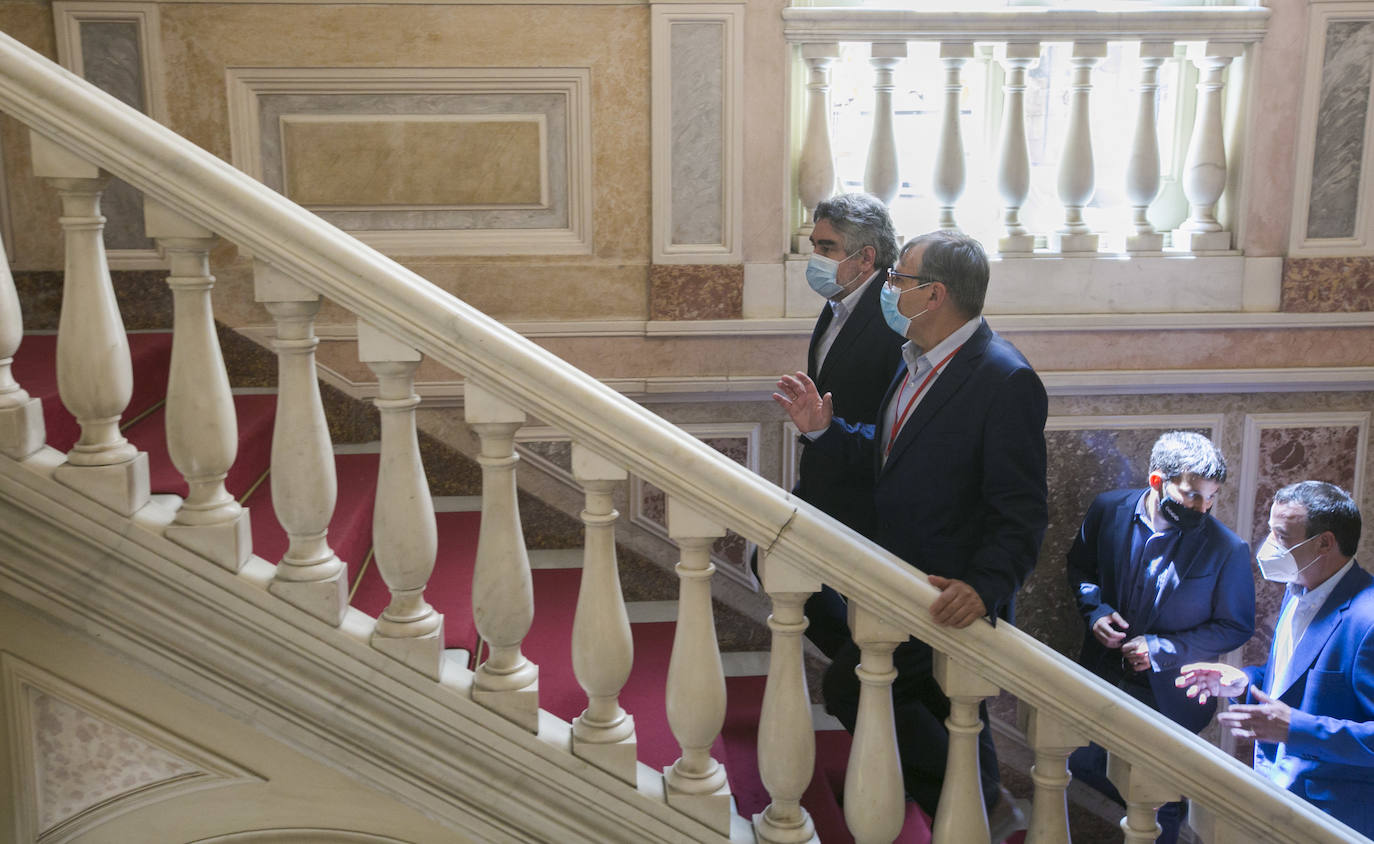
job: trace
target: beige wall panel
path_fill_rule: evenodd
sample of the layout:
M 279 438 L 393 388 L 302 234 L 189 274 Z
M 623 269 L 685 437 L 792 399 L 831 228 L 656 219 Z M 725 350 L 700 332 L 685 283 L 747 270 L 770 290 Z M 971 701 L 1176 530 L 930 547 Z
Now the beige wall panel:
M 779 260 L 786 247 L 784 185 L 789 173 L 788 163 L 783 155 L 786 145 L 786 64 L 790 51 L 785 47 L 782 32 L 782 8 L 787 5 L 783 0 L 755 0 L 748 4 L 745 20 L 743 133 L 744 137 L 743 232 L 743 261 L 748 262 Z
M 537 206 L 543 203 L 542 162 L 546 153 L 541 122 L 536 119 L 307 119 L 287 117 L 282 120 L 287 196 L 305 206 Z
M 63 265 L 61 231 L 57 221 L 60 214 L 60 206 L 55 192 L 47 185 L 33 176 L 29 153 L 28 128 L 6 115 L 0 118 L 0 144 L 3 148 L 5 185 L 11 216 L 13 239 L 5 244 L 9 259 L 16 269 L 59 270 Z M 56 62 L 56 50 L 51 3 L 18 1 L 0 3 L 0 30 Z

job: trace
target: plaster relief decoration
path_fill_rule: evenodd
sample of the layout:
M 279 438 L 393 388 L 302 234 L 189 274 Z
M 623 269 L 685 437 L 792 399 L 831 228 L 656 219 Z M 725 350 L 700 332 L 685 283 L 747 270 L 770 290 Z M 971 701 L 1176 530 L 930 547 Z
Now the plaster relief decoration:
M 14 656 L 5 653 L 0 661 L 19 791 L 17 803 L 20 840 L 52 844 L 69 841 L 120 814 L 201 789 L 261 780 L 233 763 L 194 745 L 137 716 Z
M 232 68 L 227 73 L 232 162 L 240 169 L 373 246 L 391 255 L 591 254 L 591 211 L 590 74 L 583 68 Z
M 759 469 L 758 456 L 759 424 L 755 423 L 723 423 L 719 424 L 681 424 L 681 428 L 740 465 L 756 473 Z M 665 493 L 651 483 L 632 474 L 630 478 L 630 522 L 664 539 L 668 539 L 666 512 L 667 500 Z M 712 548 L 712 560 L 719 572 L 753 588 L 756 582 L 748 566 L 753 544 L 727 528 L 726 534 L 715 542 Z
M 408 844 L 404 840 L 391 837 L 337 829 L 315 828 L 285 828 L 247 831 L 197 840 L 190 844 L 320 844 L 324 842 L 331 844 Z
M 152 3 L 88 2 L 53 2 L 58 62 L 121 102 L 166 124 L 167 112 L 162 77 L 158 5 Z M 110 265 L 113 269 L 144 269 L 164 267 L 152 241 L 145 236 L 142 193 L 124 181 L 113 177 L 101 197 L 101 211 L 106 220 L 104 239 Z
M 1292 256 L 1374 254 L 1374 213 L 1366 187 L 1374 160 L 1374 145 L 1369 144 L 1371 77 L 1374 72 L 1374 3 L 1313 2 L 1308 35 L 1304 107 L 1299 132 L 1298 169 L 1296 185 L 1298 201 L 1294 203 Z

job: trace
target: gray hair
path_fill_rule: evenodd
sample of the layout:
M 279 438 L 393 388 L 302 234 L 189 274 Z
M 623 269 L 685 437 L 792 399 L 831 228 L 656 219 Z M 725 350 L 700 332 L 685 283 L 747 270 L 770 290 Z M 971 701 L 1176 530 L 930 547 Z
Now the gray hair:
M 851 254 L 868 245 L 875 250 L 874 269 L 886 270 L 896 263 L 896 233 L 886 205 L 875 196 L 865 193 L 849 193 L 836 195 L 818 204 L 813 215 L 813 223 L 825 219 L 844 239 L 845 252 Z
M 912 249 L 925 246 L 920 271 L 923 280 L 938 281 L 944 284 L 959 312 L 969 318 L 980 315 L 984 306 L 989 276 L 989 264 L 984 248 L 977 239 L 956 230 L 936 230 L 911 239 L 900 249 L 903 257 Z
M 1310 480 L 1292 484 L 1277 491 L 1273 499 L 1276 504 L 1299 504 L 1306 509 L 1304 540 L 1331 530 L 1343 557 L 1353 557 L 1356 553 L 1361 533 L 1362 523 L 1359 510 L 1349 493 L 1334 484 Z
M 1210 439 L 1197 433 L 1188 431 L 1170 431 L 1160 436 L 1156 441 L 1150 454 L 1149 471 L 1158 472 L 1168 480 L 1175 481 L 1188 474 L 1207 480 L 1224 483 L 1227 476 L 1226 462 L 1220 450 Z

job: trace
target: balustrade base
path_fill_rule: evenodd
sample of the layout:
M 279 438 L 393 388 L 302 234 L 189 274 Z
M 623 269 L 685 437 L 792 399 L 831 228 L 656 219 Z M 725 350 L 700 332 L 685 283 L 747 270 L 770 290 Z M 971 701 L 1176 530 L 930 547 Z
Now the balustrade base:
M 1022 235 L 1010 235 L 998 238 L 998 252 L 1005 256 L 1019 254 L 1031 255 L 1034 251 L 1035 237 L 1032 233 Z
M 410 637 L 395 637 L 381 636 L 374 632 L 369 643 L 373 648 L 437 681 L 443 662 L 443 648 L 444 638 L 442 615 L 436 629 L 420 636 Z
M 674 789 L 669 783 L 673 767 L 664 768 L 664 783 L 666 799 L 669 806 L 701 823 L 720 835 L 729 835 L 732 815 L 734 811 L 734 801 L 728 782 L 723 783 L 716 791 L 705 793 L 687 793 Z
M 617 742 L 601 743 L 590 742 L 579 738 L 574 734 L 572 741 L 572 748 L 575 755 L 632 786 L 637 786 L 638 767 L 637 754 L 637 738 L 633 732 L 628 737 Z
M 1052 232 L 1048 238 L 1048 245 L 1050 250 L 1061 254 L 1074 253 L 1097 253 L 1099 246 L 1099 237 L 1096 233 L 1078 234 Z
M 252 541 L 249 512 L 245 507 L 232 521 L 210 525 L 184 525 L 173 523 L 167 527 L 164 534 L 165 538 L 180 545 L 230 571 L 237 573 L 247 561 L 252 552 Z
M 805 255 L 809 256 L 813 251 L 810 239 L 810 230 L 803 233 L 794 234 L 792 238 L 792 253 L 798 255 Z
M 752 817 L 756 844 L 819 844 L 820 840 L 815 830 L 814 824 L 809 814 L 802 810 L 801 822 L 793 826 L 779 826 L 769 821 L 766 811 L 756 814 Z
M 32 397 L 25 402 L 12 407 L 0 408 L 0 453 L 15 460 L 23 460 L 38 451 L 45 443 L 46 434 L 40 398 Z
M 1164 235 L 1160 233 L 1153 233 L 1149 234 L 1136 234 L 1128 235 L 1126 239 L 1126 251 L 1130 253 L 1162 253 L 1164 246 Z
M 347 606 L 347 590 L 348 586 L 346 572 L 341 570 L 332 577 L 317 581 L 295 581 L 275 579 L 269 584 L 269 592 L 332 627 L 341 625 Z
M 65 463 L 57 468 L 54 473 L 55 480 L 126 517 L 131 516 L 149 501 L 150 493 L 148 458 L 145 452 L 137 452 L 134 458 L 122 463 L 100 466 L 81 466 Z
M 531 733 L 537 734 L 539 717 L 538 698 L 538 679 L 522 689 L 508 690 L 486 690 L 473 685 L 472 696 L 473 701 L 498 714 Z
M 1179 229 L 1173 232 L 1173 246 L 1177 249 L 1194 252 L 1221 251 L 1228 251 L 1232 249 L 1231 240 L 1231 231 L 1204 232 Z

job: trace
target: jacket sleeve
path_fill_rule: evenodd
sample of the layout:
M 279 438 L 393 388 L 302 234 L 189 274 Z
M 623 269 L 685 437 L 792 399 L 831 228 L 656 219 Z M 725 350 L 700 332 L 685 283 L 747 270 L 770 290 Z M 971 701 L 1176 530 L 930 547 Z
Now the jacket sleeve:
M 1244 644 L 1254 632 L 1255 618 L 1255 601 L 1249 549 L 1242 540 L 1231 545 L 1219 569 L 1212 596 L 1211 612 L 1207 621 L 1189 630 L 1147 635 L 1146 639 L 1153 669 L 1157 671 L 1175 669 L 1186 663 L 1201 660 L 1211 660 Z
M 1075 597 L 1078 609 L 1088 627 L 1092 627 L 1098 619 L 1113 613 L 1117 609 L 1103 600 L 1098 549 L 1099 534 L 1106 507 L 1101 497 L 1097 497 L 1090 506 L 1067 554 L 1066 574 L 1069 587 Z
M 1374 767 L 1374 720 L 1359 721 L 1311 714 L 1296 709 L 1291 712 L 1289 737 L 1286 746 L 1289 753 L 1302 757 L 1359 766 Z M 1311 684 L 1323 682 L 1322 674 L 1336 674 L 1330 681 L 1336 694 L 1350 693 L 1341 687 L 1348 683 L 1354 699 L 1352 708 L 1366 715 L 1374 715 L 1374 625 L 1367 627 L 1348 672 L 1308 672 L 1309 695 L 1313 692 Z

